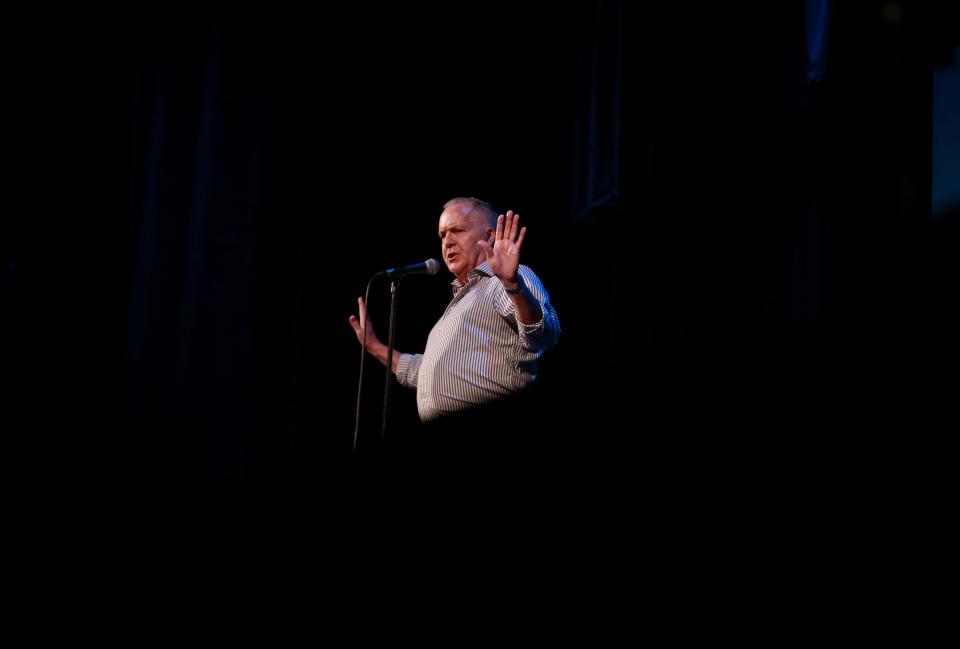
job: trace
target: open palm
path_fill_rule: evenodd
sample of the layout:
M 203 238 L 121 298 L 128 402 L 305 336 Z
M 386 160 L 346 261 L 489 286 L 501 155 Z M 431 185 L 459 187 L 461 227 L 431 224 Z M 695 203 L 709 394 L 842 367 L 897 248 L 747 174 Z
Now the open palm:
M 506 216 L 499 214 L 494 242 L 492 246 L 486 241 L 478 242 L 484 254 L 492 273 L 503 281 L 515 281 L 520 263 L 520 252 L 526 232 L 526 227 L 520 228 L 518 232 L 519 215 L 507 210 Z

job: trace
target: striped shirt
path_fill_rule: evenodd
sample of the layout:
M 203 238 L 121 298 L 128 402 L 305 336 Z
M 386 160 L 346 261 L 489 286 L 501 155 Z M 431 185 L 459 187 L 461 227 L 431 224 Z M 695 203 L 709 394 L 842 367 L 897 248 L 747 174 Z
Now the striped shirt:
M 443 315 L 431 331 L 423 354 L 401 354 L 396 373 L 399 384 L 417 389 L 417 403 L 420 420 L 426 422 L 516 393 L 537 379 L 537 363 L 543 352 L 556 344 L 560 331 L 559 320 L 542 283 L 530 268 L 520 264 L 518 275 L 539 304 L 543 315 L 538 323 L 525 325 L 516 316 L 515 307 L 498 278 L 493 275 L 485 261 L 468 273 L 466 285 L 455 279 L 452 283 L 454 296 Z

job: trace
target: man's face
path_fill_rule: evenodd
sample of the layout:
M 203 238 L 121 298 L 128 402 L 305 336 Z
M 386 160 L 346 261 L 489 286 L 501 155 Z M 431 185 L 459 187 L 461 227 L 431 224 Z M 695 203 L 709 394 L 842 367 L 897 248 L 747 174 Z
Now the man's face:
M 467 273 L 478 265 L 484 256 L 477 241 L 484 240 L 493 243 L 495 231 L 490 225 L 487 214 L 483 210 L 473 207 L 468 203 L 459 203 L 446 208 L 440 216 L 438 231 L 441 241 L 443 259 L 451 273 L 465 283 Z

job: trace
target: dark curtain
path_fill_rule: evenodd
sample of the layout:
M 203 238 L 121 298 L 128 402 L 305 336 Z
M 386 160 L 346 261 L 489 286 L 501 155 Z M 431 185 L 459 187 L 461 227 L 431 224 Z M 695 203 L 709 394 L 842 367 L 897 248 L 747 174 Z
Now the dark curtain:
M 583 17 L 590 25 L 580 51 L 577 84 L 574 151 L 573 155 L 571 193 L 572 216 L 574 221 L 596 219 L 598 213 L 614 212 L 620 208 L 622 162 L 621 158 L 624 75 L 624 7 L 621 1 L 598 2 L 594 12 Z
M 612 492 L 628 493 L 643 476 L 726 470 L 758 452 L 768 452 L 765 467 L 852 446 L 859 426 L 888 412 L 847 391 L 850 385 L 896 397 L 900 371 L 919 368 L 907 353 L 934 298 L 912 291 L 922 279 L 925 162 L 926 18 L 907 8 L 831 13 L 812 76 L 806 5 L 784 2 L 782 16 L 739 15 L 724 9 L 603 2 L 577 2 L 568 10 L 500 4 L 419 12 L 408 8 L 344 10 L 319 22 L 287 17 L 198 17 L 137 27 L 124 123 L 129 125 L 127 277 L 127 485 L 134 502 L 202 509 L 279 502 L 332 503 L 345 495 L 340 471 L 358 466 L 351 450 L 359 347 L 345 321 L 374 271 L 437 256 L 436 219 L 446 198 L 474 194 L 521 213 L 530 229 L 524 260 L 544 279 L 565 326 L 560 345 L 543 359 L 544 426 L 564 427 L 580 476 L 599 466 Z M 417 352 L 450 295 L 446 282 L 415 278 L 401 285 L 397 348 Z M 365 441 L 377 435 L 384 373 L 373 361 L 367 367 L 361 429 Z M 395 387 L 391 411 L 396 432 L 417 426 L 413 393 Z M 384 336 L 387 292 L 375 284 L 370 310 Z M 844 425 L 845 435 L 815 434 L 832 421 Z
M 535 9 L 517 13 L 505 6 L 440 10 L 429 17 L 446 26 L 440 33 L 407 8 L 384 8 L 371 18 L 360 8 L 343 10 L 318 23 L 280 15 L 195 17 L 154 22 L 135 38 L 129 101 L 130 144 L 127 314 L 128 484 L 133 503 L 194 511 L 292 506 L 349 498 L 349 489 L 337 479 L 351 464 L 359 347 L 346 321 L 374 271 L 437 256 L 436 222 L 445 199 L 472 194 L 523 214 L 533 242 L 525 256 L 562 304 L 562 255 L 552 253 L 566 216 L 573 87 L 571 82 L 581 17 L 590 7 L 581 4 L 569 15 Z M 450 293 L 446 281 L 411 278 L 400 287 L 397 349 L 418 352 Z M 384 371 L 368 359 L 361 416 L 361 446 L 377 444 Z M 391 422 L 398 434 L 418 424 L 413 392 L 395 386 Z M 382 338 L 386 336 L 387 287 L 377 282 L 371 295 L 371 312 Z
M 186 26 L 168 25 L 146 32 L 137 44 L 131 102 L 132 158 L 128 255 L 128 341 L 129 485 L 137 498 L 223 505 L 283 482 L 295 470 L 303 426 L 304 234 L 301 214 L 289 205 L 281 183 L 282 158 L 277 153 L 276 79 L 270 74 L 283 60 L 272 50 L 273 43 L 248 25 L 212 20 Z

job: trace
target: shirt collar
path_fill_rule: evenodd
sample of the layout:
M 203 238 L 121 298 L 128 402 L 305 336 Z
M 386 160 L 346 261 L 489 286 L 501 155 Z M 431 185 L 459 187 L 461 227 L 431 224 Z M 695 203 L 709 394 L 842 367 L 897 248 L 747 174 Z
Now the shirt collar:
M 468 273 L 468 284 L 471 278 L 475 278 L 481 276 L 485 276 L 487 277 L 492 276 L 492 272 L 489 266 L 489 261 L 483 261 L 483 262 L 470 271 Z M 458 293 L 467 284 L 461 283 L 459 279 L 455 277 L 451 284 L 452 285 L 454 294 Z

